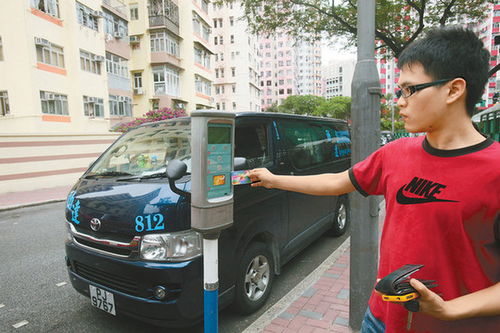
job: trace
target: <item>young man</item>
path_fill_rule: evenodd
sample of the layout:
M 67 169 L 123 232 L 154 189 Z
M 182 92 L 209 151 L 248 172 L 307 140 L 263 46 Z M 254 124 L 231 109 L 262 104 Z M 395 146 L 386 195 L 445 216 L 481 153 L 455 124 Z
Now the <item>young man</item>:
M 456 27 L 432 30 L 425 38 L 416 41 L 406 48 L 398 60 L 400 70 L 398 104 L 407 132 L 426 132 L 426 136 L 400 139 L 384 146 L 346 172 L 308 176 L 288 176 L 274 175 L 266 169 L 251 170 L 252 186 L 261 186 L 318 195 L 338 195 L 356 190 L 365 195 L 385 195 L 386 215 L 381 239 L 378 278 L 382 278 L 405 264 L 424 264 L 423 268 L 413 274 L 414 278 L 435 280 L 439 285 L 431 290 L 415 279 L 410 283 L 419 293 L 419 310 L 408 324 L 408 311 L 400 304 L 383 301 L 377 293 L 372 293 L 362 331 L 367 332 L 483 332 L 500 332 L 500 245 L 495 239 L 495 220 L 500 212 L 500 144 L 484 137 L 473 127 L 470 117 L 488 79 L 489 54 L 473 32 Z

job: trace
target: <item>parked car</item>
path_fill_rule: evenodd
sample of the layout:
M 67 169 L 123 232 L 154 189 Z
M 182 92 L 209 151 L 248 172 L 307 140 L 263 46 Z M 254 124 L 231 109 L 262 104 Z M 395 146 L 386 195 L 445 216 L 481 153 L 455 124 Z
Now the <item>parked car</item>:
M 191 228 L 189 198 L 181 193 L 190 191 L 190 117 L 184 117 L 166 121 L 145 124 L 131 130 L 119 137 L 90 167 L 76 183 L 69 194 L 66 207 L 66 219 L 69 235 L 65 245 L 67 267 L 72 285 L 80 293 L 90 298 L 92 305 L 113 315 L 127 315 L 152 324 L 164 326 L 181 326 L 192 325 L 203 318 L 203 278 L 202 237 Z M 234 222 L 231 227 L 222 231 L 219 240 L 219 308 L 231 304 L 242 313 L 250 313 L 260 308 L 269 296 L 275 274 L 279 274 L 283 265 L 326 231 L 336 236 L 342 235 L 349 226 L 349 204 L 347 196 L 313 196 L 274 189 L 254 188 L 247 184 L 234 187 Z M 265 167 L 277 174 L 308 175 L 329 172 L 340 172 L 350 168 L 351 146 L 350 134 L 346 121 L 270 113 L 238 113 L 236 117 L 235 138 L 235 155 L 246 168 Z M 180 160 L 187 164 L 187 173 L 174 184 L 183 191 L 173 191 L 164 171 L 171 160 Z

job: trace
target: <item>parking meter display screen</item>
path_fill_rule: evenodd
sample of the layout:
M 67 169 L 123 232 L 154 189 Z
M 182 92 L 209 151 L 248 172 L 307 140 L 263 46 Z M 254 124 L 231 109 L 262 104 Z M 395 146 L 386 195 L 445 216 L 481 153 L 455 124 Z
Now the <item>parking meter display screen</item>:
M 228 124 L 214 123 L 208 123 L 207 140 L 207 199 L 214 199 L 231 195 L 232 191 L 230 179 L 232 168 L 232 146 L 231 142 L 232 126 Z
M 211 125 L 208 129 L 208 144 L 230 144 L 231 136 L 231 128 L 226 126 L 222 127 L 216 126 L 218 127 L 212 126 Z

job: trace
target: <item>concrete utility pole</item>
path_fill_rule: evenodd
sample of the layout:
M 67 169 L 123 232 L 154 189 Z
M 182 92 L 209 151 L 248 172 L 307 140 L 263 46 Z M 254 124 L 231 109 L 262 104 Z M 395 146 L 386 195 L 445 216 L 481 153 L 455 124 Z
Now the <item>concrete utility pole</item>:
M 380 133 L 380 101 L 381 91 L 379 79 L 374 57 L 375 43 L 375 0 L 358 0 L 357 30 L 358 56 L 352 83 L 352 117 L 353 143 L 352 164 L 356 163 L 362 160 L 379 147 Z M 352 218 L 351 231 L 350 276 L 350 299 L 349 322 L 352 329 L 359 330 L 376 277 L 378 258 L 378 203 L 379 199 L 375 197 L 364 198 L 357 192 L 353 192 L 350 197 Z

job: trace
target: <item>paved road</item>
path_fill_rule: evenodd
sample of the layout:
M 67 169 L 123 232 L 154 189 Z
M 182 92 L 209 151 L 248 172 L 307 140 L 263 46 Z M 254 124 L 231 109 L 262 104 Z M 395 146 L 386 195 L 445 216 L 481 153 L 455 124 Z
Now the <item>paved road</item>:
M 0 332 L 152 332 L 195 333 L 203 332 L 202 325 L 187 329 L 178 330 L 157 328 L 129 318 L 114 317 L 92 307 L 89 300 L 75 291 L 69 282 L 64 259 L 64 243 L 66 236 L 63 202 L 0 212 Z M 274 304 L 329 256 L 347 237 L 334 238 L 323 236 L 284 267 L 280 276 L 276 278 L 273 292 L 265 307 L 253 315 L 243 317 L 227 309 L 220 312 L 219 319 L 219 332 L 224 333 L 241 332 L 261 315 L 266 309 Z M 24 321 L 29 323 L 14 329 L 15 324 L 21 325 Z

